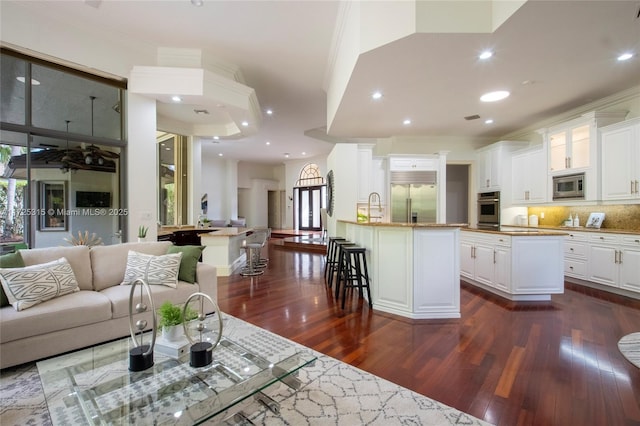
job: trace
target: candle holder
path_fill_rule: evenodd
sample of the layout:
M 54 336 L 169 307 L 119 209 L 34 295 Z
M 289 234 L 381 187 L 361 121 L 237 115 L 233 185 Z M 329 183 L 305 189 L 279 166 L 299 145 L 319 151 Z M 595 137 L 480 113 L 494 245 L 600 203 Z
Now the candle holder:
M 129 324 L 131 337 L 135 346 L 129 352 L 129 370 L 134 372 L 146 370 L 154 365 L 153 353 L 155 342 L 155 332 L 157 325 L 157 321 L 156 312 L 150 288 L 147 282 L 141 279 L 137 279 L 132 283 L 131 288 L 129 302 Z M 143 339 L 143 330 L 147 327 L 148 323 L 145 319 L 137 320 L 134 325 L 134 314 L 140 314 L 147 311 L 148 307 L 143 301 L 143 289 L 145 290 L 148 298 L 151 309 L 153 324 L 151 335 L 151 344 L 144 344 Z M 138 285 L 140 286 L 140 295 L 138 303 L 134 306 L 135 292 Z M 139 337 L 139 343 L 137 338 L 136 333 Z
M 200 292 L 190 295 L 185 304 L 183 310 L 183 318 L 186 318 L 186 314 L 190 303 L 193 300 L 199 299 L 197 323 L 194 327 L 199 336 L 195 339 L 191 335 L 192 330 L 187 326 L 194 323 L 183 320 L 183 327 L 185 336 L 191 345 L 190 352 L 190 365 L 193 367 L 203 367 L 211 364 L 213 360 L 212 353 L 213 349 L 218 345 L 222 336 L 222 332 L 223 326 L 219 308 L 210 296 Z M 214 308 L 213 313 L 217 313 L 218 321 L 218 333 L 214 343 L 203 339 L 204 333 L 208 330 L 207 326 L 204 322 L 207 318 L 204 308 L 204 303 L 206 299 Z

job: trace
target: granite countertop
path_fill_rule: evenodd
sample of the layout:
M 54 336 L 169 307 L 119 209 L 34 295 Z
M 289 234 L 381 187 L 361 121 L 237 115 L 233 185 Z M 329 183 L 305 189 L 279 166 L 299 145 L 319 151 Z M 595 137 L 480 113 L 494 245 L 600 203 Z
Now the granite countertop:
M 201 237 L 224 237 L 244 235 L 254 230 L 253 228 L 243 227 L 221 227 L 219 228 L 210 228 L 211 232 L 207 233 L 201 235 Z
M 444 224 L 432 223 L 402 223 L 380 222 L 363 222 L 344 220 L 338 220 L 338 222 L 360 225 L 365 226 L 388 227 L 420 228 L 465 228 L 469 225 L 466 223 L 448 223 Z
M 567 233 L 576 232 L 608 233 L 623 234 L 640 235 L 640 230 L 619 229 L 605 228 L 587 228 L 583 226 L 577 227 L 551 226 L 538 226 L 537 228 L 533 227 L 513 225 L 502 225 L 511 228 L 519 228 L 525 230 L 534 230 L 532 229 L 547 231 L 559 231 Z
M 483 233 L 514 236 L 534 236 L 538 237 L 543 236 L 562 236 L 569 235 L 569 233 L 565 231 L 561 230 L 553 230 L 549 229 L 533 228 L 523 227 L 517 230 L 491 229 L 481 229 L 473 227 L 469 227 L 462 230 Z

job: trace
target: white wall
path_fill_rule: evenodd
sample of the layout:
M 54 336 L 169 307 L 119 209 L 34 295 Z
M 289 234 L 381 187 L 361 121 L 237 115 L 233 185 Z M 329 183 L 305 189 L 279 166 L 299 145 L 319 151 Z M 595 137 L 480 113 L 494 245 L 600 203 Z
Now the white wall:
M 206 192 L 208 199 L 208 209 L 207 218 L 214 220 L 218 220 L 223 219 L 228 221 L 232 218 L 237 218 L 237 201 L 238 197 L 237 190 L 237 162 L 223 159 L 212 153 L 203 150 L 201 157 L 200 193 L 198 196 L 198 205 L 201 196 Z
M 336 220 L 348 220 L 353 221 L 357 220 L 357 212 L 356 207 L 358 199 L 357 184 L 358 169 L 356 165 L 358 164 L 358 144 L 336 144 L 334 148 L 327 158 L 327 166 L 329 170 L 333 170 L 334 176 L 334 207 L 332 216 L 328 217 L 327 232 L 329 236 L 344 235 L 344 226 L 339 226 Z

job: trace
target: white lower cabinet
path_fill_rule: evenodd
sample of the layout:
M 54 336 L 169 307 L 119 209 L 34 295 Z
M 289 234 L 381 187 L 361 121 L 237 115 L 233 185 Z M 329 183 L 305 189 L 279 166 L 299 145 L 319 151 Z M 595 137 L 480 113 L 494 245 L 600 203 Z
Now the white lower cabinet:
M 588 234 L 583 232 L 570 232 L 568 236 L 566 237 L 564 245 L 564 272 L 566 276 L 581 279 L 587 279 L 587 267 L 588 245 Z
M 601 284 L 635 292 L 640 292 L 640 235 L 612 234 L 604 235 L 591 235 L 590 240 L 588 271 L 588 280 Z
M 506 233 L 487 233 L 472 231 L 461 231 L 461 279 L 514 301 L 537 300 L 550 300 L 551 294 L 563 293 L 564 289 L 564 281 L 562 257 L 564 236 L 542 235 L 529 236 L 513 235 Z

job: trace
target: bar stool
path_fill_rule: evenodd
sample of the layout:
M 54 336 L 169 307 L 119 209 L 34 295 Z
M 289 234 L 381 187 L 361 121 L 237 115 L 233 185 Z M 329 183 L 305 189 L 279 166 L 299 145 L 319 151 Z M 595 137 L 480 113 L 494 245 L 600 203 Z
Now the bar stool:
M 247 243 L 244 247 L 246 254 L 246 262 L 245 266 L 241 269 L 240 276 L 255 276 L 264 274 L 264 268 L 259 266 L 258 262 L 260 258 L 260 253 L 262 248 L 262 244 L 258 243 Z
M 327 286 L 332 289 L 334 275 L 336 275 L 336 283 L 338 284 L 339 277 L 342 269 L 342 248 L 349 246 L 355 246 L 355 243 L 345 240 L 338 240 L 334 242 L 335 247 L 334 251 L 333 260 L 329 266 L 329 274 Z M 336 300 L 338 297 L 338 287 L 336 287 Z
M 329 237 L 325 259 L 324 271 L 325 281 L 327 281 L 328 277 L 328 273 L 330 269 L 329 265 L 333 268 L 337 261 L 336 244 L 334 244 L 338 241 L 345 241 L 346 239 L 342 237 Z
M 366 261 L 366 248 L 357 246 L 346 246 L 342 248 L 342 270 L 337 279 L 336 286 L 336 296 L 341 283 L 339 282 L 344 281 L 342 288 L 342 308 L 344 309 L 345 305 L 347 288 L 357 288 L 361 297 L 363 297 L 363 289 L 367 289 L 367 295 L 369 306 L 372 309 L 372 302 L 368 269 Z

